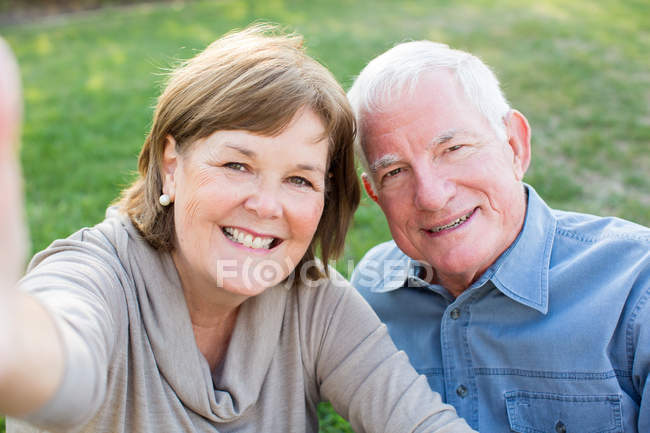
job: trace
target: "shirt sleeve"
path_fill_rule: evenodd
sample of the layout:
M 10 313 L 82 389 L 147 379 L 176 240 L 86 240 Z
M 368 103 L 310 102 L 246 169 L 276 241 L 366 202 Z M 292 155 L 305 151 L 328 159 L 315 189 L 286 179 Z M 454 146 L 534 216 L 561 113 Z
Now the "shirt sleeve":
M 353 288 L 339 275 L 331 271 L 333 278 L 328 285 L 317 290 L 316 299 L 311 303 L 312 309 L 306 316 L 310 318 L 311 328 L 305 339 L 316 365 L 316 379 L 320 386 L 321 397 L 332 402 L 334 409 L 349 421 L 356 432 L 472 432 L 463 419 L 458 418 L 453 407 L 443 404 L 439 395 L 430 390 L 425 377 L 418 375 L 409 362 L 405 353 L 397 350 L 383 325 L 369 306 Z
M 645 432 L 650 431 L 650 320 L 650 285 L 647 284 L 644 295 L 637 305 L 636 311 L 633 314 L 634 319 L 633 326 L 630 327 L 631 331 L 630 340 L 634 342 L 634 351 L 630 355 L 632 362 L 633 383 L 641 398 L 639 406 L 638 427 L 638 432 Z M 650 277 L 646 280 L 650 282 Z
M 121 283 L 111 262 L 117 261 L 114 256 L 96 244 L 83 239 L 89 235 L 82 231 L 68 239 L 56 241 L 46 250 L 36 255 L 30 264 L 28 272 L 19 286 L 36 298 L 53 317 L 64 349 L 64 372 L 62 380 L 53 398 L 38 410 L 26 416 L 24 420 L 36 426 L 43 427 L 50 431 L 68 431 L 73 426 L 84 424 L 93 416 L 105 397 L 109 360 L 114 349 L 116 330 L 122 308 L 120 303 Z

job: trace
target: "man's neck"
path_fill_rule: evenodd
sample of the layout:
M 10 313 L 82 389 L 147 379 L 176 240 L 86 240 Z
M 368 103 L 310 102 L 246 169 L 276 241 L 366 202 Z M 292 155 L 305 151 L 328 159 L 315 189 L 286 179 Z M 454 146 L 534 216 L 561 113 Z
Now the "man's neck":
M 450 278 L 435 278 L 435 284 L 438 284 L 442 286 L 455 298 L 459 296 L 477 280 L 484 272 L 480 272 L 475 275 L 468 278 L 466 275 L 460 275 L 455 278 L 453 276 Z

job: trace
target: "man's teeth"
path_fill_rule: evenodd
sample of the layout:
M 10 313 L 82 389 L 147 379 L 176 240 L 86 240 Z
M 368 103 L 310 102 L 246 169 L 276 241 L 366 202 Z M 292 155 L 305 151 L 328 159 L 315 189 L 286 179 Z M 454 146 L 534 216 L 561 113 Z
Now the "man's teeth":
M 453 228 L 461 224 L 469 218 L 473 213 L 473 211 L 453 221 L 446 225 L 431 228 L 430 231 L 435 233 L 448 229 Z
M 254 237 L 252 234 L 241 231 L 235 228 L 229 227 L 222 229 L 228 238 L 249 248 L 256 249 L 264 248 L 265 249 L 269 249 L 271 244 L 275 238 L 271 237 Z

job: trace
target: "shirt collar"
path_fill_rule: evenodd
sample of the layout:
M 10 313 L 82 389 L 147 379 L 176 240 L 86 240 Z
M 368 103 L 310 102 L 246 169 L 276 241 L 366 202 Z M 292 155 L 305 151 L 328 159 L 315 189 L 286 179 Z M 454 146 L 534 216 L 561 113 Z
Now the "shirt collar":
M 531 186 L 525 185 L 528 196 L 527 211 L 523 228 L 514 242 L 500 257 L 492 267 L 491 281 L 504 294 L 514 300 L 535 309 L 544 314 L 548 313 L 549 281 L 549 268 L 551 254 L 556 226 L 556 219 L 552 214 L 551 210 Z
M 517 302 L 535 309 L 545 315 L 548 311 L 548 279 L 550 258 L 556 225 L 556 221 L 551 210 L 531 186 L 524 183 L 528 195 L 527 210 L 523 228 L 513 243 L 497 260 L 468 290 L 481 286 L 490 281 L 504 294 Z M 391 261 L 390 272 L 384 272 L 383 284 L 372 289 L 373 292 L 381 293 L 395 290 L 407 286 L 421 286 L 418 276 L 425 265 L 401 253 L 399 259 Z M 439 285 L 428 285 L 429 289 L 439 292 L 447 292 Z
M 416 270 L 416 266 L 418 262 L 412 259 L 400 251 L 395 244 L 393 252 L 397 254 L 391 254 L 383 259 L 381 264 L 383 268 L 377 270 L 381 278 L 376 279 L 379 284 L 374 285 L 370 290 L 376 293 L 383 293 L 396 290 L 408 284 L 408 279 Z

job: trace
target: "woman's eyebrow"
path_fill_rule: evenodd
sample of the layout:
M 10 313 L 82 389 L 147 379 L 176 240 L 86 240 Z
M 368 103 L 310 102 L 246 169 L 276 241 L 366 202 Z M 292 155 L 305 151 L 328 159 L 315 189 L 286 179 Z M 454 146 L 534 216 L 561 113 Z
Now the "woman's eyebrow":
M 246 156 L 250 158 L 254 158 L 257 157 L 257 153 L 253 150 L 233 143 L 225 143 L 225 147 L 229 148 Z M 319 166 L 308 164 L 300 163 L 296 165 L 298 169 L 306 171 L 312 171 L 321 173 L 325 174 L 325 169 Z
M 257 156 L 256 152 L 254 150 L 232 143 L 226 143 L 225 146 L 238 152 L 248 157 L 253 158 Z
M 297 164 L 297 166 L 300 170 L 311 171 L 312 171 L 324 174 L 325 172 L 324 168 L 318 166 L 306 164 Z

